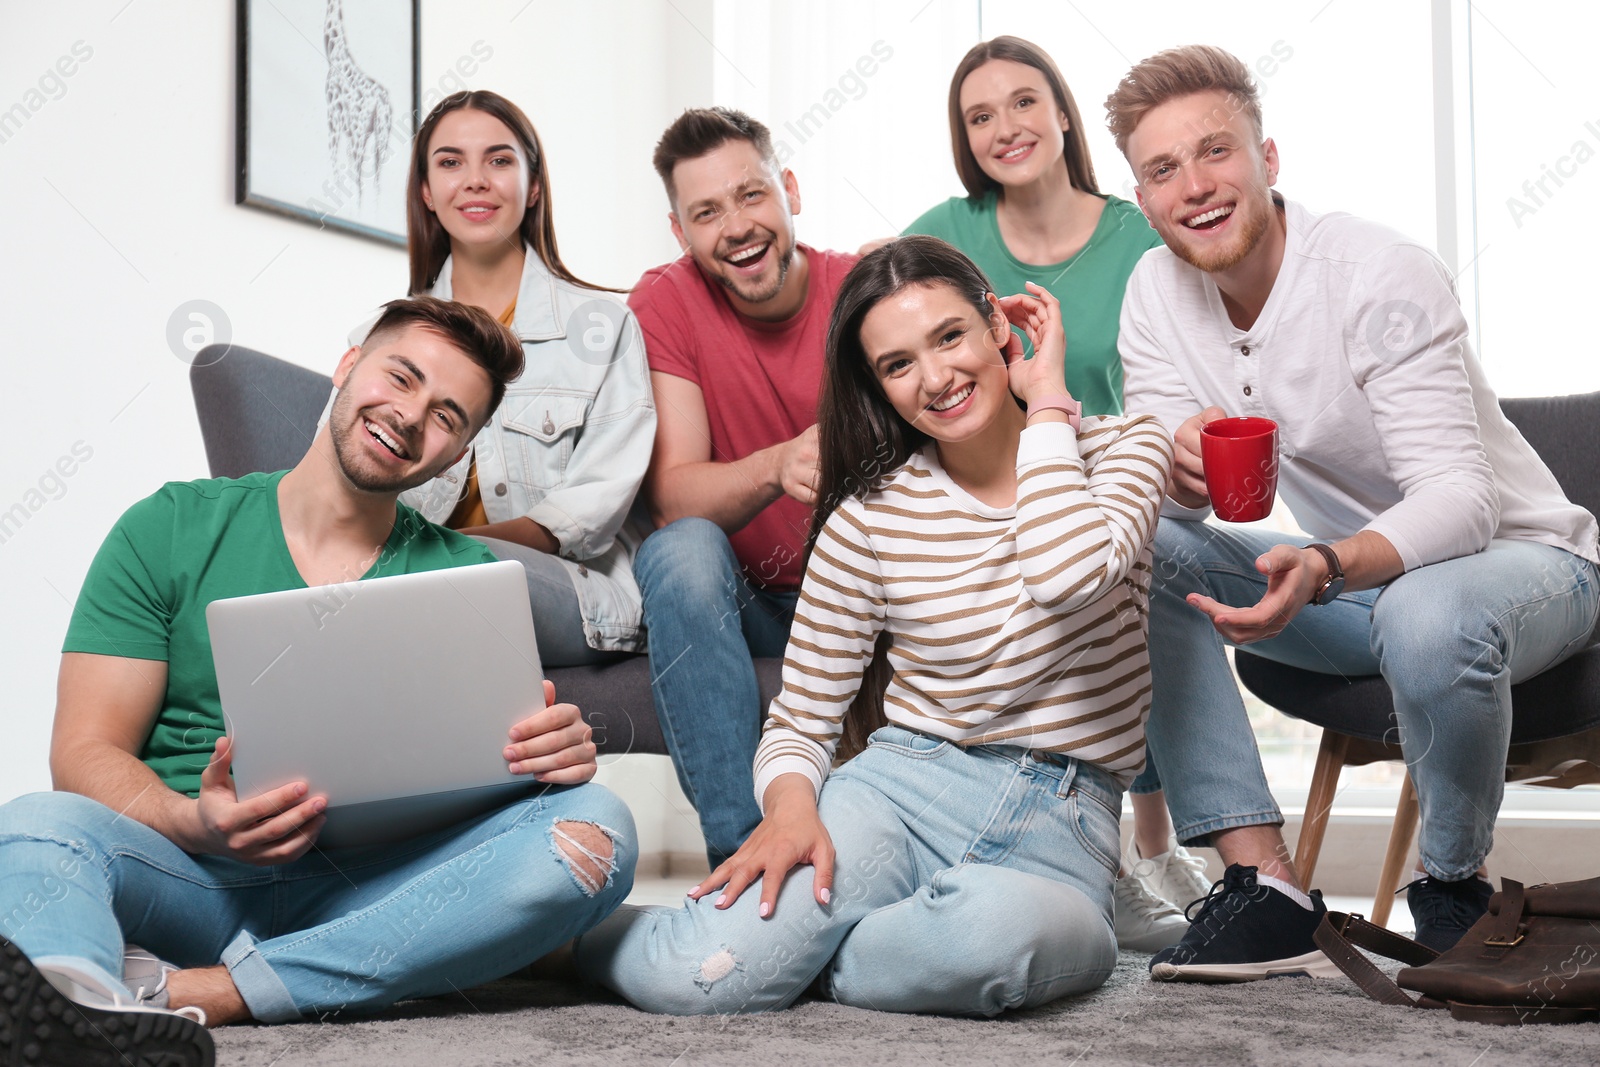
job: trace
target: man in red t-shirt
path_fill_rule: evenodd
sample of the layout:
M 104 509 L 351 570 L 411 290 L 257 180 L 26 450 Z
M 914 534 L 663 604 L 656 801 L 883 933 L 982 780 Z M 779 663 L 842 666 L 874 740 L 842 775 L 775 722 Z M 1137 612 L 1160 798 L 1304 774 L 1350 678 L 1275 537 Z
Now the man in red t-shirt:
M 655 704 L 680 782 L 698 811 L 713 869 L 736 851 L 760 820 L 751 770 L 763 716 L 752 657 L 783 655 L 796 601 L 817 476 L 816 411 L 827 325 L 836 291 L 857 256 L 811 249 L 795 241 L 793 222 L 801 201 L 795 175 L 778 165 L 767 128 L 737 110 L 689 109 L 666 130 L 652 159 L 668 191 L 671 229 L 686 254 L 643 275 L 629 301 L 643 332 L 658 415 L 655 449 L 643 490 L 657 530 L 642 544 L 634 568 L 644 600 Z

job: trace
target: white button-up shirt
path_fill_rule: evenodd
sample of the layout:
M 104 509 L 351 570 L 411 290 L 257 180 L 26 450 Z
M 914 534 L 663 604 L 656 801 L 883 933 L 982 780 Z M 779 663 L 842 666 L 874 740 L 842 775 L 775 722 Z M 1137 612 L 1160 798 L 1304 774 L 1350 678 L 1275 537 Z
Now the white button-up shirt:
M 1119 344 L 1124 366 L 1126 411 L 1155 413 L 1173 433 L 1183 421 L 1214 404 L 1228 414 L 1272 418 L 1280 427 L 1279 491 L 1301 527 L 1319 539 L 1346 537 L 1367 528 L 1392 543 L 1408 569 L 1481 551 L 1492 538 L 1527 540 L 1559 547 L 1600 563 L 1595 517 L 1568 501 L 1550 471 L 1501 410 L 1468 341 L 1468 331 L 1450 275 L 1430 250 L 1386 227 L 1342 213 L 1317 215 L 1286 201 L 1287 241 L 1282 265 L 1262 313 L 1247 331 L 1232 326 L 1214 280 L 1161 247 L 1147 252 L 1131 276 L 1123 306 Z M 1167 500 L 1162 513 L 1190 519 L 1205 516 Z

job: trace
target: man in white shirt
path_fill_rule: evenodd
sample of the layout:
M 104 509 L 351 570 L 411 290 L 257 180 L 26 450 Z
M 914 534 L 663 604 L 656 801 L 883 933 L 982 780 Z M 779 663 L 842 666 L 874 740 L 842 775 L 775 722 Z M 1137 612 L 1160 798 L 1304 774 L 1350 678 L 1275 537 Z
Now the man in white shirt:
M 1470 347 L 1451 277 L 1432 252 L 1385 227 L 1340 213 L 1317 215 L 1272 193 L 1280 164 L 1246 66 L 1219 48 L 1194 46 L 1166 51 L 1137 65 L 1107 101 L 1110 127 L 1134 172 L 1141 206 L 1167 246 L 1147 253 L 1129 281 L 1120 329 L 1128 411 L 1158 414 L 1176 437 L 1176 461 L 1158 534 L 1150 637 L 1154 691 L 1148 738 L 1156 768 L 1135 789 L 1166 787 L 1180 841 L 1217 846 L 1229 869 L 1182 943 L 1153 957 L 1157 979 L 1240 980 L 1285 973 L 1337 974 L 1310 939 L 1325 907 L 1298 887 L 1223 646 L 1248 643 L 1259 654 L 1330 676 L 1383 674 L 1394 696 L 1401 741 L 1420 798 L 1420 871 L 1408 894 L 1420 940 L 1442 950 L 1484 912 L 1490 891 L 1482 865 L 1491 847 L 1510 729 L 1510 686 L 1553 666 L 1583 646 L 1596 621 L 1597 537 L 1594 516 L 1567 501 L 1552 475 L 1501 412 Z M 1209 514 L 1200 429 L 1215 418 L 1243 415 L 1274 419 L 1280 432 L 1279 491 L 1309 538 L 1199 521 Z

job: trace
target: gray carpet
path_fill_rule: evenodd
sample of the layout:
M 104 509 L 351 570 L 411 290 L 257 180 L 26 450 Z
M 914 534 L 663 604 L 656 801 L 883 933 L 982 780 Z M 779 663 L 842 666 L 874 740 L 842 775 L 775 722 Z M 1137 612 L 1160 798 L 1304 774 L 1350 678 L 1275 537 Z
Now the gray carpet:
M 1117 1065 L 1190 1064 L 1196 1067 L 1297 1064 L 1468 1067 L 1600 1064 L 1600 1024 L 1506 1028 L 1455 1022 L 1443 1013 L 1380 1006 L 1344 980 L 1279 979 L 1234 987 L 1150 983 L 1145 975 L 1149 957 L 1126 954 L 1109 982 L 1095 993 L 990 1021 L 882 1014 L 808 999 L 786 1013 L 732 1018 L 671 1018 L 643 1014 L 600 992 L 547 981 L 508 979 L 446 998 L 408 1003 L 360 1021 L 229 1028 L 216 1032 L 220 1067 L 301 1067 L 564 1064 L 581 1065 L 653 1064 L 700 1065 L 919 1065 L 976 1063 Z

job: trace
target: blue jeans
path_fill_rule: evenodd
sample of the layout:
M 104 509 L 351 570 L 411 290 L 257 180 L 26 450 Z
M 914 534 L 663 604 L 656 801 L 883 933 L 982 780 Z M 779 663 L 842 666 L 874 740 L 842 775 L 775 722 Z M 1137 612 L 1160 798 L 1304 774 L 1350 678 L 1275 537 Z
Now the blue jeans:
M 1501 802 L 1511 719 L 1510 687 L 1559 663 L 1585 645 L 1597 618 L 1597 585 L 1595 565 L 1560 549 L 1524 541 L 1494 540 L 1484 552 L 1414 569 L 1383 587 L 1343 594 L 1328 606 L 1306 606 L 1279 636 L 1248 646 L 1252 653 L 1332 677 L 1382 674 L 1393 693 L 1399 740 L 1418 792 L 1421 815 L 1419 852 L 1425 871 L 1441 880 L 1460 880 L 1477 870 L 1491 849 L 1495 819 Z M 1275 544 L 1307 545 L 1311 538 L 1162 518 L 1156 536 L 1150 634 L 1153 693 L 1147 732 L 1149 763 L 1133 788 L 1144 793 L 1164 786 L 1179 840 L 1202 844 L 1211 833 L 1239 826 L 1281 823 L 1224 649 L 1225 643 L 1207 616 L 1184 601 L 1194 591 L 1234 606 L 1256 604 L 1267 588 L 1253 561 Z
M 630 813 L 622 802 L 600 786 L 552 787 L 468 823 L 404 843 L 313 852 L 291 863 L 260 868 L 222 857 L 190 855 L 152 829 L 76 793 L 29 794 L 0 807 L 0 931 L 40 965 L 67 960 L 114 988 L 120 984 L 124 941 L 133 942 L 182 967 L 225 965 L 255 1019 L 272 1023 L 342 1010 L 372 1012 L 402 999 L 448 993 L 499 977 L 531 962 L 606 917 L 630 891 L 637 848 Z M 602 885 L 581 881 L 557 845 L 562 822 L 598 825 L 613 842 L 612 872 Z
M 760 883 L 753 884 L 725 911 L 714 908 L 715 892 L 677 909 L 625 906 L 579 941 L 575 952 L 580 972 L 648 1011 L 687 1015 L 775 1010 L 788 1006 L 821 975 L 823 992 L 842 1004 L 879 1010 L 987 1016 L 1099 987 L 1115 967 L 1116 948 L 1111 925 L 1112 889 L 1118 861 L 1121 789 L 1108 773 L 1091 764 L 1008 746 L 965 748 L 892 725 L 876 731 L 868 748 L 825 781 L 818 808 L 837 853 L 830 904 L 818 905 L 813 894 L 813 868 L 789 871 L 771 918 L 759 918 Z
M 635 576 L 642 591 L 655 707 L 683 791 L 697 810 L 712 869 L 735 852 L 761 820 L 754 795 L 753 762 L 766 709 L 762 707 L 752 658 L 783 656 L 798 594 L 765 591 L 748 583 L 722 529 L 706 519 L 685 517 L 658 530 L 645 539 L 635 559 Z

